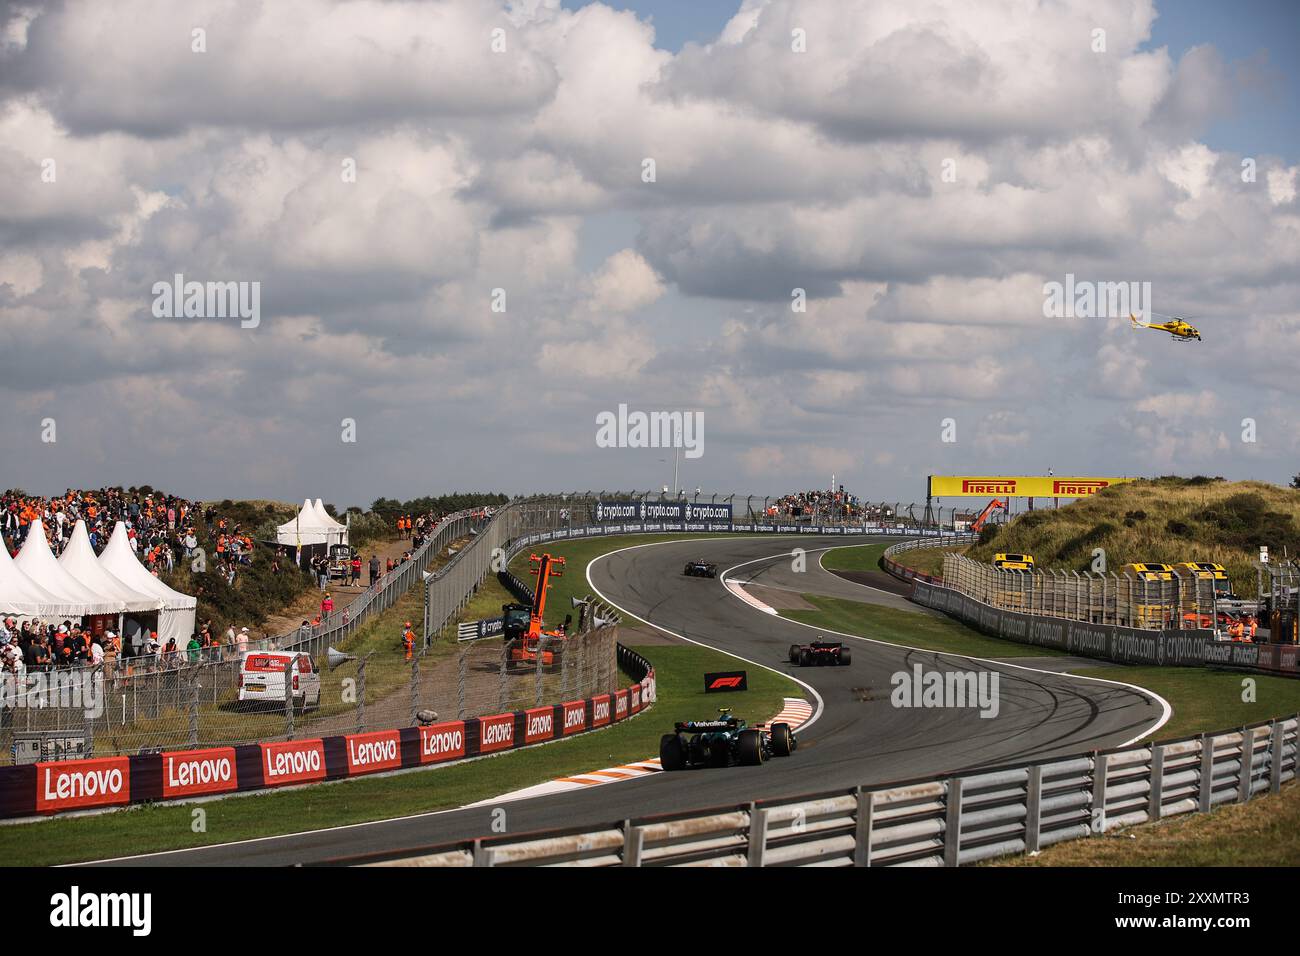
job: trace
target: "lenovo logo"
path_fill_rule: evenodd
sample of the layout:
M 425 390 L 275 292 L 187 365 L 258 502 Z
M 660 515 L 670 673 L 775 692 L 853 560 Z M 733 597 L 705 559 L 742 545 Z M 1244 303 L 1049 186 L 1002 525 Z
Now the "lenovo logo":
M 322 745 L 320 740 L 304 743 L 262 744 L 264 782 L 269 785 L 321 779 L 325 776 Z
M 553 712 L 549 707 L 539 711 L 529 711 L 526 716 L 525 731 L 525 742 L 529 743 L 550 738 L 554 735 L 554 727 Z
M 361 770 L 375 770 L 398 767 L 401 763 L 399 739 L 397 734 L 390 732 L 383 732 L 373 736 L 348 736 L 347 741 L 348 767 L 350 772 Z
M 479 749 L 484 752 L 497 750 L 512 746 L 514 730 L 514 715 L 503 715 L 499 717 L 480 719 L 480 740 Z
M 168 797 L 184 796 L 227 791 L 235 788 L 234 750 L 230 748 L 222 748 L 209 751 L 194 751 L 163 754 L 163 796 Z
M 962 494 L 991 495 L 1015 495 L 1017 484 L 1015 479 L 980 478 L 982 479 L 962 479 Z
M 513 732 L 513 725 L 501 723 L 503 724 L 488 725 L 484 730 L 483 742 L 488 744 L 497 743 L 507 743 L 511 740 Z
M 585 703 L 564 704 L 564 730 L 566 734 L 583 730 L 586 722 L 586 710 Z
M 464 723 L 454 723 L 421 728 L 421 762 L 433 762 L 463 756 L 465 751 Z
M 71 762 L 61 765 L 57 763 L 38 763 L 39 784 L 37 803 L 37 810 L 58 810 L 129 802 L 129 763 L 127 757 L 114 757 Z

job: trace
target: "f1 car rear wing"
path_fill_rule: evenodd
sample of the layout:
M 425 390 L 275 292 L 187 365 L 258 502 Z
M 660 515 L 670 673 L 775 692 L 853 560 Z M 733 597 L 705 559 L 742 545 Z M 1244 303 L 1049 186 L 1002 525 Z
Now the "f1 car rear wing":
M 675 723 L 675 730 L 679 732 L 700 732 L 733 730 L 737 728 L 740 722 L 736 717 L 731 719 L 696 721 L 680 721 Z

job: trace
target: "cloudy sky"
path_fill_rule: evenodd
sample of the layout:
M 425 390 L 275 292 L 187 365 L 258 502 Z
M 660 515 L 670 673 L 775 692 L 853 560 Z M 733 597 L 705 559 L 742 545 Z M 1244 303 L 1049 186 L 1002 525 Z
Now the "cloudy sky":
M 510 491 L 658 487 L 672 480 L 672 452 L 597 447 L 596 415 L 618 407 L 703 413 L 704 456 L 682 463 L 683 486 L 769 494 L 841 481 L 868 498 L 921 499 L 927 473 L 1219 474 L 1284 482 L 1300 469 L 1300 6 L 1285 2 L 1124 2 L 1120 0 L 717 0 L 587 3 L 552 0 L 73 0 L 0 3 L 0 433 L 5 485 L 36 491 L 144 482 L 196 497 L 322 497 L 339 505 L 468 488 Z M 1150 282 L 1155 311 L 1192 315 L 1205 340 L 1185 345 L 1113 318 L 1045 318 L 1043 285 L 1070 274 L 1081 281 Z M 260 320 L 156 317 L 154 284 L 180 273 L 189 281 L 260 282 Z

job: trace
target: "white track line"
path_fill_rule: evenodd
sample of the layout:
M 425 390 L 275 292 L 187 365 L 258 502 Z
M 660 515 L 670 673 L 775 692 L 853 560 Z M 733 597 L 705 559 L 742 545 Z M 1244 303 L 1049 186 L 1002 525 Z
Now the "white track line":
M 1172 707 L 1164 698 L 1149 689 L 1121 681 L 1052 671 L 959 653 L 938 651 L 864 637 L 804 623 L 787 617 L 781 618 L 791 623 L 814 630 L 878 645 L 936 654 L 1037 673 L 1083 681 L 1091 681 L 1123 687 L 1148 697 L 1159 703 L 1163 714 L 1151 728 L 1119 746 L 1126 747 L 1152 735 L 1172 717 Z M 740 568 L 765 561 L 790 557 L 790 552 L 784 551 L 774 555 L 740 563 L 728 569 L 718 576 L 722 578 Z M 842 545 L 819 550 L 824 552 Z
M 588 585 L 592 588 L 594 593 L 609 605 L 663 633 L 684 641 L 709 649 L 771 672 L 793 681 L 810 693 L 816 699 L 816 708 L 812 716 L 804 726 L 804 730 L 820 719 L 824 709 L 824 702 L 817 690 L 805 681 L 769 666 L 697 640 L 689 638 L 639 617 L 613 601 L 596 587 L 591 577 L 591 569 L 600 560 L 628 551 L 665 545 L 681 543 L 679 539 L 625 547 L 600 555 L 588 563 L 585 573 Z M 730 593 L 723 583 L 726 574 L 719 575 L 718 585 Z M 727 538 L 695 539 L 696 540 L 728 540 Z

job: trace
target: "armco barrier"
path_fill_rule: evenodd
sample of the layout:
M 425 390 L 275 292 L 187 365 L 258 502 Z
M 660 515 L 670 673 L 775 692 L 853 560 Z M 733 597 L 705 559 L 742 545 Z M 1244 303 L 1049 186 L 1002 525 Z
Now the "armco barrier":
M 977 535 L 965 533 L 950 534 L 940 533 L 936 536 L 901 542 L 886 548 L 881 559 L 882 567 L 890 574 L 904 581 L 921 581 L 929 583 L 942 583 L 942 576 L 925 574 L 893 560 L 894 555 L 910 550 L 940 548 L 974 543 L 977 539 Z
M 549 865 L 614 866 L 959 866 L 1013 853 L 1035 852 L 1054 844 L 1185 813 L 1206 812 L 1223 803 L 1244 802 L 1296 778 L 1298 719 L 1293 717 L 1214 734 L 935 779 L 825 792 L 794 799 L 755 802 L 647 818 L 612 821 L 602 825 L 482 839 L 332 861 L 336 864 L 386 866 L 526 866 Z
M 611 693 L 514 712 L 420 726 L 320 738 L 53 762 L 0 768 L 0 819 L 223 794 L 351 778 L 378 772 L 417 767 L 510 750 L 595 729 L 632 717 L 655 700 L 655 675 L 647 659 L 619 645 L 618 660 L 637 682 Z

